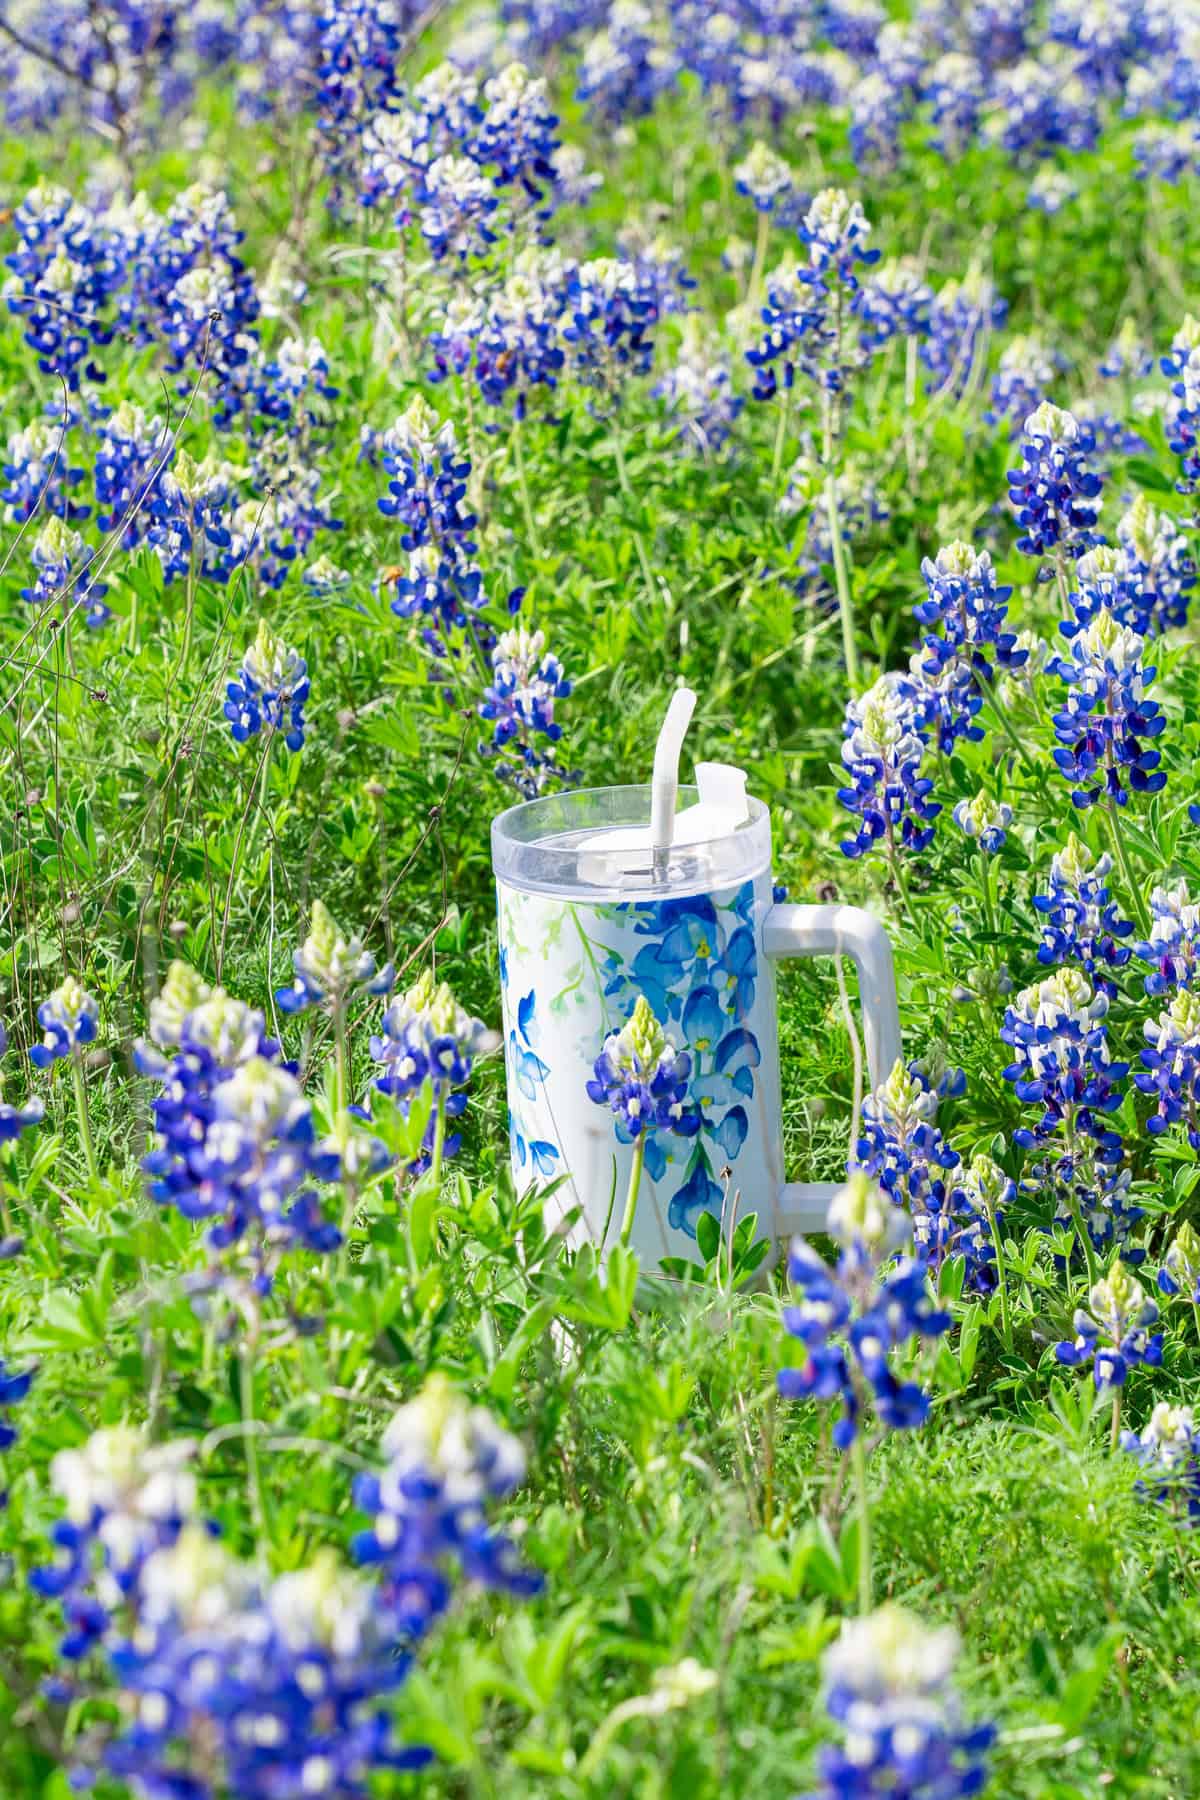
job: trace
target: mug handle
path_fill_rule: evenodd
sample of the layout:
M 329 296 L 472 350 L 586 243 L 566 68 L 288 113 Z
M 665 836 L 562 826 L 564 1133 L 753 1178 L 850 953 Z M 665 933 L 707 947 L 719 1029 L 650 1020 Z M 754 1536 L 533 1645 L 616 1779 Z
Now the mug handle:
M 772 958 L 848 955 L 857 968 L 869 1080 L 872 1089 L 886 1080 L 901 1053 L 901 1037 L 891 941 L 880 919 L 864 909 L 836 904 L 812 905 L 774 904 L 766 915 L 763 928 L 763 953 Z M 836 1183 L 786 1183 L 780 1191 L 776 1211 L 776 1235 L 823 1229 Z

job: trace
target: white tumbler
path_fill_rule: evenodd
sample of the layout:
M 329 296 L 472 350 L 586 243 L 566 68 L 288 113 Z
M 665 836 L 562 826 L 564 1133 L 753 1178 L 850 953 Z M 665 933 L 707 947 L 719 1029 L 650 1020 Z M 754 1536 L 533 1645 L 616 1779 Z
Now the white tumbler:
M 578 1208 L 574 1237 L 602 1247 L 616 1238 L 635 1147 L 619 1140 L 612 1111 L 588 1098 L 586 1087 L 607 1036 L 622 1026 L 644 994 L 672 1043 L 690 1057 L 689 1096 L 703 1120 L 694 1136 L 658 1129 L 647 1142 L 632 1244 L 650 1269 L 665 1255 L 697 1258 L 696 1221 L 708 1209 L 731 1227 L 730 1209 L 757 1213 L 762 1231 L 776 1237 L 821 1227 L 834 1184 L 785 1183 L 774 962 L 785 956 L 846 955 L 857 965 L 867 1059 L 872 1085 L 885 1079 L 901 1050 L 890 941 L 875 916 L 850 906 L 774 903 L 768 808 L 745 794 L 741 772 L 700 764 L 700 788 L 681 788 L 675 840 L 666 850 L 651 848 L 651 785 L 582 790 L 535 799 L 504 812 L 492 824 L 512 1165 L 518 1189 L 557 1182 L 546 1204 L 551 1226 Z

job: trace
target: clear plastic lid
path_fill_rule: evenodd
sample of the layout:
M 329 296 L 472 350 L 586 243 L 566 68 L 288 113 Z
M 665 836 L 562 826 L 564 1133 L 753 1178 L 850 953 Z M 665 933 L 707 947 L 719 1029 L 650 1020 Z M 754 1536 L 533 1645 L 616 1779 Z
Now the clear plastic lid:
M 665 854 L 650 848 L 651 786 L 644 784 L 572 791 L 548 796 L 510 808 L 493 821 L 491 832 L 493 867 L 498 881 L 521 891 L 587 901 L 654 899 L 721 891 L 741 884 L 771 866 L 770 816 L 764 803 L 749 797 L 746 822 L 719 838 L 673 846 Z M 647 831 L 646 847 L 603 850 L 603 833 L 627 832 L 640 827 Z M 694 786 L 679 787 L 680 808 L 699 803 L 699 792 Z

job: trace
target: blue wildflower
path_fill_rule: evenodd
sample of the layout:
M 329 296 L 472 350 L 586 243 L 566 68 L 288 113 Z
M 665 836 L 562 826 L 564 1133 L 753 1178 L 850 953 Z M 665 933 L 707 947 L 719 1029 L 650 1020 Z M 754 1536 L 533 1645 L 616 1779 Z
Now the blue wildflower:
M 1148 1331 L 1158 1318 L 1159 1309 L 1129 1269 L 1118 1259 L 1106 1278 L 1094 1284 L 1089 1296 L 1090 1311 L 1077 1310 L 1074 1321 L 1076 1338 L 1055 1345 L 1056 1360 L 1073 1368 L 1092 1362 L 1095 1386 L 1101 1393 L 1121 1386 L 1132 1368 L 1141 1365 L 1159 1367 L 1162 1359 L 1162 1334 Z
M 1033 895 L 1033 905 L 1045 918 L 1037 960 L 1044 965 L 1056 966 L 1067 963 L 1078 965 L 1095 987 L 1112 997 L 1117 990 L 1111 972 L 1126 965 L 1133 949 L 1122 941 L 1133 932 L 1132 921 L 1121 918 L 1107 886 L 1113 860 L 1107 853 L 1098 857 L 1072 832 L 1064 849 L 1055 853 L 1051 863 L 1048 893 Z
M 785 1327 L 806 1349 L 805 1363 L 779 1370 L 778 1389 L 783 1397 L 839 1400 L 842 1409 L 832 1435 L 837 1447 L 847 1449 L 858 1433 L 862 1408 L 869 1399 L 884 1429 L 911 1429 L 923 1424 L 931 1403 L 918 1384 L 895 1374 L 890 1354 L 914 1338 L 934 1338 L 949 1329 L 949 1316 L 935 1309 L 927 1290 L 925 1263 L 905 1259 L 889 1267 L 889 1258 L 909 1237 L 905 1216 L 865 1173 L 857 1170 L 831 1201 L 826 1229 L 842 1247 L 836 1268 L 830 1268 L 803 1238 L 792 1240 L 787 1273 L 800 1298 L 783 1309 Z
M 239 679 L 228 683 L 224 713 L 230 724 L 235 741 L 243 744 L 267 727 L 269 733 L 281 732 L 287 749 L 298 752 L 304 741 L 304 709 L 310 690 L 306 661 L 274 632 L 265 620 L 260 620 L 254 643 L 244 652 Z
M 847 1739 L 844 1747 L 825 1747 L 818 1758 L 821 1786 L 798 1800 L 869 1800 L 869 1796 L 897 1795 L 909 1800 L 965 1800 L 982 1792 L 988 1780 L 983 1755 L 996 1738 L 991 1724 L 964 1727 L 949 1680 L 960 1646 L 953 1628 L 932 1628 L 891 1602 L 869 1615 L 843 1623 L 839 1638 L 825 1653 L 823 1669 L 826 1708 Z
M 1069 655 L 1060 659 L 1056 669 L 1069 688 L 1064 703 L 1053 719 L 1058 745 L 1053 758 L 1061 773 L 1074 784 L 1071 798 L 1076 807 L 1085 809 L 1103 798 L 1111 806 L 1127 805 L 1129 793 L 1155 793 L 1165 785 L 1166 775 L 1159 767 L 1162 753 L 1146 744 L 1161 733 L 1166 723 L 1158 705 L 1144 696 L 1157 671 L 1144 663 L 1145 641 L 1102 609 L 1085 626 L 1073 621 Z

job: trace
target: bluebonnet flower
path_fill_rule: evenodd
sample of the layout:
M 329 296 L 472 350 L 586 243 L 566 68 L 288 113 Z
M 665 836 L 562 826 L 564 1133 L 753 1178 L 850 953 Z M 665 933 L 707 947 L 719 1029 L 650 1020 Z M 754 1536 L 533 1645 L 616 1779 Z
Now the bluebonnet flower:
M 1110 611 L 1101 610 L 1085 625 L 1074 624 L 1069 654 L 1058 662 L 1058 674 L 1068 684 L 1065 701 L 1053 720 L 1058 745 L 1053 754 L 1058 769 L 1072 784 L 1073 805 L 1084 810 L 1103 798 L 1111 806 L 1126 806 L 1129 793 L 1156 793 L 1166 784 L 1159 751 L 1145 746 L 1162 732 L 1166 722 L 1157 703 L 1144 697 L 1157 671 L 1144 663 L 1145 642 L 1138 634 L 1119 624 Z
M 652 11 L 639 0 L 612 0 L 605 26 L 585 41 L 580 59 L 576 97 L 585 103 L 591 116 L 614 122 L 649 112 L 658 96 L 676 81 L 678 66 L 675 53 L 661 37 Z
M 1120 549 L 1126 612 L 1121 621 L 1145 637 L 1186 625 L 1191 594 L 1197 579 L 1196 564 L 1188 538 L 1172 515 L 1156 509 L 1144 494 L 1139 494 L 1117 524 L 1117 536 Z
M 1072 832 L 1065 847 L 1052 857 L 1048 893 L 1033 895 L 1033 905 L 1045 918 L 1037 960 L 1044 965 L 1077 964 L 1096 988 L 1114 997 L 1117 988 L 1111 972 L 1126 965 L 1133 949 L 1122 941 L 1133 932 L 1132 922 L 1121 917 L 1111 897 L 1108 882 L 1113 860 L 1106 852 L 1098 857 Z
M 631 259 L 603 257 L 577 265 L 568 279 L 561 335 L 573 373 L 581 383 L 598 391 L 601 405 L 609 409 L 618 404 L 627 376 L 649 373 L 654 349 L 653 331 L 663 309 L 663 298 L 656 271 L 640 271 Z
M 1062 1133 L 1070 1147 L 1077 1133 L 1095 1139 L 1107 1161 L 1116 1161 L 1120 1152 L 1120 1137 L 1104 1125 L 1105 1117 L 1120 1105 L 1121 1085 L 1129 1065 L 1110 1060 L 1106 1022 L 1108 994 L 1094 991 L 1083 973 L 1066 965 L 1041 982 L 1020 992 L 1007 1008 L 1000 1038 L 1014 1050 L 1014 1061 L 1003 1071 L 1022 1103 L 1042 1106 L 1042 1117 L 1033 1127 L 1019 1127 L 1012 1136 L 1021 1147 L 1032 1147 Z
M 874 69 L 864 74 L 853 86 L 848 97 L 850 113 L 850 148 L 856 167 L 874 172 L 894 169 L 899 157 L 901 129 L 910 111 L 910 95 L 886 70 Z
M 3 1074 L 0 1072 L 0 1144 L 14 1141 L 25 1131 L 39 1124 L 44 1116 L 44 1104 L 38 1096 L 30 1096 L 22 1106 L 3 1101 Z M 2 1020 L 0 1020 L 0 1061 L 6 1055 L 8 1047 L 8 1035 Z M 0 1261 L 5 1257 L 4 1247 L 12 1239 L 0 1239 Z
M 71 497 L 84 478 L 84 468 L 72 464 L 68 438 L 69 427 L 76 421 L 73 414 L 60 411 L 55 415 L 37 419 L 10 435 L 2 466 L 6 484 L 0 494 L 13 522 L 23 522 L 39 512 L 50 513 L 72 523 L 89 516 L 90 506 Z
M 81 1049 L 95 1040 L 97 1033 L 98 1005 L 74 977 L 68 976 L 38 1009 L 37 1018 L 44 1031 L 43 1042 L 30 1048 L 30 1060 L 39 1070 L 51 1067 L 54 1061 L 78 1054 Z
M 224 715 L 230 722 L 234 740 L 241 744 L 258 735 L 265 726 L 270 733 L 282 732 L 287 749 L 298 752 L 304 741 L 304 707 L 310 692 L 306 661 L 274 632 L 265 620 L 260 620 L 254 641 L 244 654 L 238 680 L 228 682 Z
M 400 1745 L 393 1736 L 389 1702 L 410 1669 L 396 1610 L 382 1603 L 375 1584 L 345 1569 L 332 1549 L 320 1550 L 310 1564 L 268 1581 L 257 1567 L 237 1561 L 204 1526 L 192 1522 L 172 1545 L 147 1558 L 131 1608 L 128 1635 L 112 1642 L 108 1657 L 133 1723 L 105 1747 L 106 1772 L 150 1793 L 211 1800 L 226 1792 L 262 1800 L 285 1794 L 323 1793 L 350 1800 L 374 1771 L 413 1769 L 429 1761 L 428 1750 Z
M 359 1477 L 354 1490 L 356 1503 L 373 1521 L 354 1541 L 354 1551 L 361 1564 L 380 1570 L 382 1603 L 394 1612 L 401 1637 L 417 1642 L 446 1610 L 452 1594 L 451 1570 L 481 1585 L 527 1598 L 541 1589 L 542 1577 L 521 1564 L 511 1538 L 487 1522 L 488 1503 L 506 1498 L 525 1476 L 525 1458 L 520 1444 L 481 1407 L 471 1405 L 443 1375 L 433 1375 L 417 1397 L 397 1411 L 381 1440 L 386 1466 L 381 1475 Z
M 328 501 L 320 496 L 321 474 L 318 466 L 306 466 L 295 460 L 295 441 L 285 437 L 267 439 L 260 445 L 252 474 L 267 497 L 248 499 L 235 506 L 229 521 L 228 567 L 251 566 L 264 586 L 280 588 L 293 564 L 306 554 L 318 532 L 342 530 L 344 523 L 333 516 Z
M 1007 803 L 999 801 L 982 790 L 972 798 L 959 801 L 953 811 L 954 820 L 967 837 L 978 841 L 982 850 L 988 854 L 995 854 L 1003 847 L 1013 816 L 1013 809 Z
M 1143 1470 L 1135 1489 L 1140 1498 L 1166 1509 L 1180 1526 L 1194 1528 L 1200 1518 L 1200 1433 L 1192 1406 L 1158 1402 L 1141 1434 L 1126 1430 L 1121 1436 L 1121 1447 L 1137 1461 Z
M 305 587 L 314 594 L 323 598 L 343 592 L 351 585 L 352 578 L 349 572 L 336 565 L 328 555 L 321 555 L 305 568 L 302 578 Z
M 289 435 L 302 434 L 310 428 L 321 423 L 326 414 L 323 403 L 337 397 L 340 390 L 329 382 L 328 356 L 319 339 L 292 335 L 284 338 L 269 356 L 260 351 L 249 375 L 250 389 L 260 416 L 275 425 L 282 425 Z
M 983 367 L 989 335 L 1002 326 L 1007 315 L 1007 302 L 996 294 L 991 280 L 974 268 L 960 281 L 950 280 L 936 293 L 931 310 L 928 335 L 920 346 L 920 358 L 927 371 L 926 389 L 954 399 L 960 398 L 974 382 L 977 370 Z
M 179 1052 L 166 1066 L 154 1111 L 158 1143 L 143 1162 L 152 1198 L 160 1205 L 177 1207 L 187 1219 L 212 1221 L 206 1240 L 218 1257 L 243 1249 L 248 1256 L 254 1295 L 270 1293 L 277 1255 L 295 1246 L 326 1255 L 340 1245 L 340 1232 L 324 1218 L 315 1193 L 302 1185 L 314 1169 L 312 1110 L 293 1074 L 278 1061 L 278 1046 L 265 1038 L 262 1017 L 217 989 L 185 1019 Z
M 881 1187 L 891 1200 L 910 1214 L 919 1253 L 941 1249 L 922 1226 L 942 1212 L 946 1197 L 945 1173 L 959 1165 L 959 1155 L 948 1146 L 936 1122 L 940 1094 L 917 1062 L 906 1064 L 899 1058 L 885 1081 L 863 1100 L 860 1136 L 855 1151 L 855 1164 Z
M 351 999 L 359 997 L 378 997 L 388 992 L 395 976 L 391 962 L 378 970 L 375 959 L 357 936 L 347 939 L 322 901 L 316 899 L 311 906 L 310 931 L 303 945 L 292 953 L 296 979 L 292 986 L 276 989 L 276 1002 L 285 1013 L 296 1014 L 318 1005 L 336 1014 L 342 1012 Z
M 1182 475 L 1176 486 L 1184 493 L 1192 492 L 1200 475 L 1200 322 L 1188 314 L 1173 339 L 1170 352 L 1160 360 L 1163 372 L 1172 379 L 1171 390 L 1172 403 L 1166 418 L 1169 448 L 1180 460 Z
M 957 659 L 990 680 L 995 663 L 1010 668 L 1020 667 L 1026 656 L 1008 626 L 1008 603 L 1013 589 L 998 585 L 990 553 L 976 552 L 970 544 L 957 540 L 940 548 L 935 559 L 924 558 L 921 567 L 928 595 L 912 609 L 919 624 L 941 628 L 922 639 L 927 655 L 923 666 L 930 675 Z
M 822 1749 L 818 1764 L 821 1786 L 799 1800 L 862 1800 L 891 1793 L 909 1800 L 961 1800 L 982 1792 L 988 1780 L 983 1756 L 996 1736 L 992 1724 L 964 1727 L 949 1679 L 960 1648 L 957 1633 L 950 1627 L 931 1627 L 891 1602 L 867 1616 L 844 1622 L 838 1639 L 825 1653 L 823 1668 L 825 1703 L 830 1716 L 845 1734 L 845 1746 Z
M 953 1252 L 964 1259 L 966 1266 L 965 1284 L 970 1289 L 988 1293 L 996 1283 L 996 1244 L 1003 1228 L 1006 1212 L 1016 1197 L 1017 1185 L 991 1156 L 979 1152 L 966 1164 L 960 1164 L 949 1197 L 949 1209 L 954 1225 Z
M 1078 1139 L 1067 1153 L 1034 1164 L 1022 1188 L 1031 1194 L 1047 1196 L 1053 1203 L 1054 1223 L 1076 1234 L 1071 1259 L 1084 1250 L 1084 1232 L 1097 1254 L 1104 1258 L 1116 1247 L 1131 1267 L 1144 1262 L 1145 1250 L 1130 1243 L 1133 1232 L 1146 1215 L 1132 1200 L 1132 1172 L 1120 1162 L 1120 1148 L 1115 1136 L 1109 1140 Z
M 731 368 L 720 347 L 711 339 L 698 315 L 692 314 L 685 319 L 677 360 L 660 376 L 652 392 L 666 402 L 672 416 L 682 422 L 681 436 L 707 454 L 720 450 L 727 441 L 745 402 L 733 389 Z
M 836 49 L 857 60 L 866 60 L 874 56 L 879 37 L 887 21 L 888 15 L 880 0 L 830 0 L 824 8 L 824 29 L 829 41 Z
M 51 516 L 39 531 L 31 552 L 36 576 L 34 586 L 20 590 L 24 599 L 39 607 L 55 602 L 67 619 L 80 612 L 87 626 L 92 629 L 103 625 L 112 614 L 104 601 L 108 586 L 91 574 L 95 553 L 84 541 L 81 534 L 59 517 Z
M 539 204 L 554 184 L 554 156 L 560 145 L 557 117 L 551 109 L 546 79 L 532 74 L 522 62 L 512 61 L 485 82 L 482 90 L 483 110 L 477 137 L 470 148 L 473 158 L 492 171 L 493 178 L 500 186 L 511 187 Z
M 179 449 L 170 467 L 165 468 L 150 493 L 146 541 L 155 549 L 167 585 L 179 579 L 193 579 L 199 575 L 224 584 L 239 564 L 233 541 L 233 526 L 237 510 L 235 485 L 242 472 L 210 450 L 199 463 L 185 450 Z
M 375 1089 L 399 1105 L 406 1118 L 415 1095 L 428 1091 L 434 1101 L 420 1153 L 409 1167 L 409 1174 L 420 1175 L 431 1166 L 440 1121 L 459 1119 L 467 1107 L 466 1087 L 475 1061 L 488 1042 L 486 1027 L 458 1004 L 447 983 L 436 984 L 429 970 L 415 984 L 393 1000 L 383 1015 L 380 1032 L 370 1039 L 370 1054 L 385 1070 L 374 1082 Z M 461 1132 L 445 1134 L 441 1154 L 445 1160 L 455 1156 L 461 1146 Z
M 1010 339 L 1002 352 L 997 371 L 993 378 L 990 405 L 984 417 L 990 425 L 1010 421 L 1014 434 L 1022 423 L 1045 398 L 1061 372 L 1062 359 L 1048 351 L 1038 338 L 1019 334 Z
M 957 160 L 976 139 L 986 88 L 985 72 L 976 58 L 961 50 L 948 50 L 936 59 L 926 72 L 922 85 L 922 98 L 928 106 L 934 132 L 930 142 L 949 161 Z
M 880 28 L 875 45 L 875 58 L 879 68 L 897 89 L 912 97 L 918 92 L 931 54 L 931 37 L 922 20 L 908 22 L 888 19 Z
M 1066 171 L 1048 164 L 1043 164 L 1036 173 L 1030 185 L 1027 196 L 1027 203 L 1032 210 L 1042 212 L 1048 216 L 1054 217 L 1079 196 L 1078 185 Z
M 500 636 L 492 653 L 492 681 L 479 707 L 480 717 L 493 723 L 491 743 L 484 752 L 505 754 L 495 769 L 500 779 L 511 781 L 527 799 L 542 791 L 549 779 L 563 775 L 552 753 L 537 742 L 541 738 L 553 746 L 562 737 L 562 727 L 554 717 L 555 702 L 570 695 L 571 687 L 557 658 L 546 651 L 544 632 L 518 625 Z
M 97 1430 L 81 1448 L 60 1451 L 51 1462 L 50 1483 L 65 1503 L 65 1516 L 51 1531 L 54 1561 L 33 1571 L 29 1581 L 37 1593 L 60 1602 L 65 1630 L 59 1650 L 68 1661 L 77 1662 L 111 1631 L 114 1615 L 135 1587 L 147 1558 L 160 1548 L 173 1543 L 196 1504 L 196 1479 L 189 1465 L 196 1447 L 189 1439 L 159 1446 L 151 1444 L 145 1427 L 122 1424 Z
M 701 1127 L 701 1112 L 689 1099 L 688 1087 L 693 1058 L 668 1040 L 643 994 L 623 1027 L 606 1038 L 585 1091 L 590 1099 L 614 1113 L 618 1138 L 626 1143 L 664 1129 L 693 1137 Z
M 1093 1286 L 1089 1295 L 1089 1310 L 1077 1309 L 1074 1320 L 1075 1339 L 1055 1345 L 1055 1357 L 1060 1363 L 1074 1368 L 1092 1362 L 1095 1387 L 1102 1392 L 1122 1386 L 1131 1368 L 1141 1365 L 1159 1367 L 1162 1357 L 1162 1335 L 1148 1330 L 1158 1319 L 1159 1309 L 1123 1262 L 1116 1260 L 1107 1276 Z
M 1200 1307 L 1200 1235 L 1188 1220 L 1183 1220 L 1180 1224 L 1166 1253 L 1157 1277 L 1158 1290 L 1169 1298 L 1181 1296 L 1195 1307 Z
M 559 334 L 568 307 L 568 289 L 573 270 L 557 250 L 529 245 L 517 255 L 512 270 L 501 287 L 481 297 L 474 294 L 451 294 L 438 329 L 429 336 L 436 358 L 435 380 L 471 369 L 486 403 L 499 406 L 511 397 L 516 418 L 525 417 L 531 395 L 541 387 L 549 394 L 555 391 L 566 363 L 566 350 Z
M 135 1065 L 141 1074 L 162 1076 L 166 1071 L 167 1063 L 162 1053 L 179 1049 L 192 1014 L 212 997 L 213 989 L 191 965 L 179 959 L 172 959 L 159 992 L 151 999 L 149 1007 L 149 1040 L 139 1039 L 135 1045 Z M 247 1054 L 259 1048 L 261 1032 L 256 1032 Z M 263 1023 L 261 1015 L 254 1015 L 261 1027 Z
M 1174 186 L 1185 176 L 1200 167 L 1200 154 L 1194 120 L 1188 119 L 1177 124 L 1149 125 L 1138 132 L 1133 146 L 1139 180 L 1157 180 Z
M 419 396 L 383 436 L 381 462 L 391 477 L 388 496 L 377 502 L 385 516 L 398 518 L 406 528 L 401 543 L 409 552 L 430 543 L 442 546 L 452 543 L 459 554 L 468 555 L 476 549 L 470 534 L 475 518 L 462 510 L 470 464 L 459 452 L 453 424 L 442 421 Z
M 875 349 L 895 337 L 921 336 L 928 331 L 933 295 L 915 263 L 905 258 L 897 258 L 881 264 L 863 284 L 858 309 L 862 335 Z
M 800 1297 L 784 1309 L 784 1327 L 805 1348 L 805 1362 L 779 1371 L 778 1388 L 783 1397 L 840 1401 L 842 1411 L 832 1433 L 836 1446 L 846 1450 L 859 1432 L 861 1410 L 869 1399 L 884 1429 L 911 1429 L 922 1425 L 929 1414 L 930 1400 L 916 1382 L 899 1377 L 892 1366 L 890 1354 L 912 1340 L 939 1336 L 949 1328 L 949 1315 L 936 1310 L 928 1294 L 925 1264 L 905 1259 L 888 1269 L 888 1260 L 909 1236 L 905 1216 L 863 1171 L 852 1174 L 830 1204 L 826 1230 L 842 1246 L 837 1266 L 832 1270 L 802 1237 L 792 1241 L 788 1262 L 788 1278 Z
M 751 200 L 756 210 L 761 213 L 775 213 L 796 198 L 796 172 L 772 147 L 760 139 L 756 139 L 746 157 L 733 168 L 736 189 Z
M 486 1038 L 486 1027 L 458 1004 L 446 982 L 438 984 L 428 969 L 412 987 L 392 1001 L 383 1016 L 380 1035 L 371 1037 L 371 1056 L 386 1069 L 374 1084 L 381 1092 L 401 1100 L 429 1081 L 437 1098 L 467 1083 Z
M 1155 1135 L 1165 1132 L 1172 1124 L 1183 1121 L 1191 1148 L 1200 1150 L 1200 1116 L 1197 1103 L 1200 1099 L 1200 992 L 1190 988 L 1180 988 L 1155 1020 L 1146 1020 L 1143 1031 L 1149 1045 L 1140 1052 L 1144 1070 L 1135 1072 L 1134 1081 L 1139 1090 L 1155 1099 L 1156 1111 L 1147 1119 L 1147 1130 Z
M 40 184 L 24 195 L 12 218 L 19 246 L 4 259 L 12 273 L 4 288 L 8 309 L 23 321 L 25 341 L 36 354 L 41 373 L 62 378 L 70 392 L 77 392 L 83 379 L 104 381 L 103 371 L 92 358 L 93 349 L 110 343 L 113 332 L 111 296 L 124 279 L 124 268 L 91 209 L 75 201 L 63 188 Z
M 921 773 L 925 747 L 920 734 L 928 721 L 928 697 L 909 677 L 892 671 L 880 677 L 861 699 L 850 701 L 847 710 L 842 757 L 849 783 L 837 791 L 838 802 L 860 820 L 855 837 L 841 841 L 842 852 L 853 859 L 884 841 L 889 856 L 901 848 L 915 853 L 925 848 L 933 837 L 932 821 L 942 809 L 931 798 L 933 779 Z
M 180 193 L 168 210 L 164 225 L 126 299 L 132 325 L 143 332 L 153 330 L 164 346 L 169 370 L 180 376 L 175 388 L 182 396 L 190 392 L 201 365 L 216 392 L 215 423 L 225 426 L 245 409 L 250 388 L 259 304 L 253 278 L 238 252 L 244 235 L 238 227 L 225 194 L 198 183 Z
M 452 255 L 461 261 L 470 256 L 484 256 L 498 236 L 490 223 L 500 203 L 492 180 L 469 156 L 447 155 L 436 158 L 423 172 L 415 194 L 421 232 L 436 262 Z
M 799 231 L 807 252 L 806 263 L 786 262 L 769 278 L 762 317 L 766 330 L 756 347 L 747 352 L 747 360 L 756 372 L 754 398 L 767 400 L 777 392 L 781 381 L 774 365 L 782 361 L 782 386 L 792 387 L 797 367 L 828 394 L 838 395 L 868 353 L 866 346 L 852 341 L 851 320 L 863 303 L 859 270 L 878 261 L 879 251 L 866 248 L 871 226 L 859 202 L 841 189 L 828 188 L 815 195 Z
M 334 179 L 330 200 L 335 205 L 341 196 L 341 182 L 354 153 L 365 118 L 395 104 L 401 92 L 399 77 L 407 32 L 414 18 L 406 0 L 326 0 L 314 14 L 315 38 L 314 101 L 323 162 Z
M 1088 425 L 1079 423 L 1074 416 L 1044 400 L 1024 421 L 1020 445 L 1021 467 L 1008 472 L 1009 494 L 1021 531 L 1017 547 L 1026 554 L 1039 557 L 1057 548 L 1076 556 L 1094 542 L 1102 480 L 1088 464 L 1088 455 L 1094 448 L 1094 437 Z
M 1151 373 L 1156 365 L 1153 351 L 1143 342 L 1136 321 L 1131 317 L 1126 317 L 1098 365 L 1098 374 L 1105 379 L 1142 380 Z
M 171 438 L 165 427 L 129 401 L 123 401 L 101 427 L 95 462 L 96 522 L 103 533 L 118 532 L 123 549 L 134 549 L 144 536 L 150 522 L 145 504 L 171 453 Z
M 1181 880 L 1172 887 L 1154 887 L 1150 897 L 1151 930 L 1148 940 L 1134 945 L 1134 954 L 1151 964 L 1151 971 L 1145 978 L 1145 991 L 1152 996 L 1162 995 L 1172 988 L 1192 988 L 1200 967 L 1200 905 L 1191 899 L 1186 884 Z

